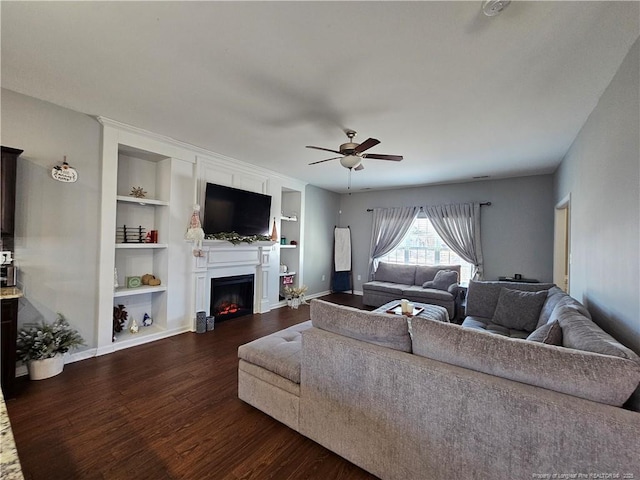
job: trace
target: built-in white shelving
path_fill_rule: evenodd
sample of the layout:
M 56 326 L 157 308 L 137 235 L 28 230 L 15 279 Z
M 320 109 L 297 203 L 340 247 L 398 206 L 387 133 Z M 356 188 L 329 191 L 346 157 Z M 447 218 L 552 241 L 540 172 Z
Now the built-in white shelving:
M 281 208 L 282 213 L 280 217 L 281 238 L 286 238 L 285 243 L 280 245 L 280 263 L 287 266 L 288 272 L 280 275 L 279 289 L 281 300 L 284 296 L 283 289 L 285 285 L 283 283 L 283 277 L 294 277 L 293 283 L 288 285 L 293 287 L 300 286 L 301 281 L 300 277 L 296 272 L 300 271 L 302 261 L 301 257 L 302 251 L 298 248 L 301 241 L 301 231 L 299 218 L 297 212 L 302 212 L 302 192 L 292 188 L 282 188 L 281 195 Z M 291 241 L 298 242 L 292 246 Z
M 129 203 L 133 203 L 141 205 L 168 206 L 170 202 L 160 200 L 145 198 L 139 198 L 131 196 L 125 196 L 119 195 L 115 197 L 118 202 Z
M 137 249 L 141 250 L 148 249 L 164 249 L 168 248 L 168 244 L 150 243 L 136 243 L 130 242 L 132 243 L 116 243 L 114 248 L 119 249 Z
M 114 298 L 119 297 L 141 295 L 150 293 L 163 292 L 167 290 L 166 286 L 161 285 L 159 286 L 150 286 L 144 285 L 139 287 L 133 288 L 129 288 L 119 287 L 114 290 Z
M 187 331 L 192 328 L 188 292 L 179 278 L 186 267 L 191 251 L 185 247 L 182 218 L 187 222 L 190 206 L 193 202 L 193 167 L 195 155 L 173 140 L 100 117 L 103 126 L 102 145 L 102 189 L 99 310 L 98 315 L 97 354 L 101 355 Z M 127 277 L 141 276 L 151 274 L 161 281 L 160 285 L 125 288 Z M 114 307 L 124 306 L 128 316 L 123 332 L 113 332 Z M 141 242 L 123 242 L 123 229 L 125 225 L 132 233 L 139 228 L 143 229 Z M 153 319 L 152 325 L 145 328 L 142 324 L 145 313 Z M 139 325 L 138 333 L 129 331 L 133 319 Z M 136 197 L 133 192 L 144 192 L 144 197 Z M 150 241 L 152 234 L 157 243 Z

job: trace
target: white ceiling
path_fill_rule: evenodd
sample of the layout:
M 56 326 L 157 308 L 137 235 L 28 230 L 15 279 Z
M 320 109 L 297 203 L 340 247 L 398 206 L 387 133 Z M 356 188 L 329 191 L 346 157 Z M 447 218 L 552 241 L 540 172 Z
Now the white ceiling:
M 347 171 L 336 160 L 309 167 L 308 163 L 335 155 L 303 147 L 313 145 L 335 149 L 347 140 L 342 129 L 356 129 L 360 143 L 370 136 L 382 141 L 368 153 L 401 154 L 406 158 L 400 163 L 365 159 L 365 170 L 353 173 L 353 191 L 470 180 L 474 176 L 489 175 L 493 178 L 553 172 L 640 33 L 639 2 L 513 2 L 499 17 L 484 17 L 479 1 L 448 2 L 1 2 L 2 87 L 89 114 L 105 116 L 338 192 L 347 190 Z

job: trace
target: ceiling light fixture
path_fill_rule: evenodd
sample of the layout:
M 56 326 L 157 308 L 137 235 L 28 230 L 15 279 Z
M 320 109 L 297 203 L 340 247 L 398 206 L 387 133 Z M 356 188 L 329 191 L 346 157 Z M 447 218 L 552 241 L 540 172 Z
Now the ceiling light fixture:
M 361 163 L 362 159 L 360 156 L 354 155 L 348 155 L 341 158 L 340 162 L 343 167 L 351 169 L 356 167 Z
M 485 15 L 491 17 L 499 15 L 511 2 L 511 0 L 484 0 L 482 6 L 482 10 Z

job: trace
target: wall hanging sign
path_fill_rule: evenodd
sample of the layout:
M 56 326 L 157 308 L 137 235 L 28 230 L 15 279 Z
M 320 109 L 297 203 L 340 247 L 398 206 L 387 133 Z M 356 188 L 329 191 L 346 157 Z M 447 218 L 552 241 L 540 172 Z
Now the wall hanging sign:
M 66 183 L 71 183 L 76 182 L 78 178 L 78 174 L 76 170 L 68 164 L 66 160 L 66 156 L 64 156 L 64 160 L 62 164 L 54 167 L 51 172 L 52 178 L 58 181 Z

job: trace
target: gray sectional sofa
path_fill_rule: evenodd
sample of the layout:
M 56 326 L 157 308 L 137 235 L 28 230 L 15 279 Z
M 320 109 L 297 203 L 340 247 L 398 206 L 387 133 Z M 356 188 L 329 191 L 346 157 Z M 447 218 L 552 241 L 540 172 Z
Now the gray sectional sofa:
M 640 449 L 640 413 L 620 408 L 640 383 L 640 358 L 597 327 L 580 310 L 585 308 L 550 290 L 542 308 L 550 311 L 547 323 L 560 322 L 564 347 L 416 317 L 408 321 L 407 317 L 363 311 L 318 300 L 311 301 L 311 320 L 239 347 L 239 398 L 382 479 L 640 478 L 637 454 Z M 576 315 L 581 315 L 587 327 L 578 325 Z
M 455 313 L 456 300 L 458 293 L 458 283 L 460 276 L 460 265 L 452 265 L 430 266 L 394 264 L 384 262 L 380 262 L 372 280 L 363 284 L 363 305 L 378 307 L 391 301 L 403 298 L 410 301 L 441 306 L 447 309 L 450 318 L 454 319 Z M 434 285 L 434 281 L 440 271 L 444 272 L 448 271 L 456 273 L 454 281 L 448 281 L 440 285 Z

